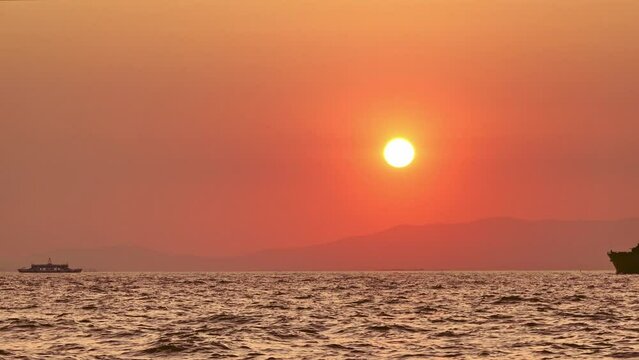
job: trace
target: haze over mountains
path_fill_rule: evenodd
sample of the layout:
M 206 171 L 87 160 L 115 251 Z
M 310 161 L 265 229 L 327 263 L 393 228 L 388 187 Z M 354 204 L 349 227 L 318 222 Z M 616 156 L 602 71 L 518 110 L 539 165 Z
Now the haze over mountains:
M 607 250 L 628 250 L 639 242 L 639 219 L 628 219 L 613 221 L 562 221 L 550 220 L 530 221 L 508 218 L 492 218 L 466 223 L 444 224 L 432 224 L 416 226 L 402 225 L 374 234 L 347 238 L 319 245 L 262 251 L 242 256 L 223 258 L 172 255 L 142 248 L 122 246 L 90 249 L 64 249 L 35 253 L 27 259 L 0 259 L 0 269 L 9 270 L 35 262 L 44 262 L 49 255 L 55 261 L 69 261 L 72 266 L 101 271 L 224 271 L 367 270 L 609 270 L 613 269 L 606 255 Z

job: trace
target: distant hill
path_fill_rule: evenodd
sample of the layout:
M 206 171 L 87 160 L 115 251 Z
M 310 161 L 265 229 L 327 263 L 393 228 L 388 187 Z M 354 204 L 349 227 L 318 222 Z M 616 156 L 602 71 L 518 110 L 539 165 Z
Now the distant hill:
M 380 270 L 403 269 L 444 270 L 596 270 L 613 269 L 606 254 L 609 249 L 628 250 L 639 242 L 639 218 L 615 221 L 557 221 L 553 220 L 529 221 L 507 218 L 493 218 L 468 223 L 446 224 L 434 224 L 418 226 L 399 226 L 376 234 L 354 237 L 320 245 L 308 247 L 265 251 L 237 259 L 231 264 L 238 269 L 301 270 Z
M 347 238 L 319 245 L 295 248 L 266 250 L 243 256 L 219 259 L 191 256 L 177 256 L 135 247 L 115 247 L 96 249 L 69 249 L 34 255 L 29 261 L 44 262 L 49 255 L 56 261 L 70 261 L 71 265 L 100 270 L 143 271 L 290 270 L 532 270 L 613 270 L 606 254 L 609 249 L 628 250 L 639 242 L 639 219 L 629 219 L 616 221 L 562 221 L 550 220 L 530 221 L 507 218 L 492 218 L 466 223 L 444 224 L 433 224 L 418 226 L 399 226 L 374 234 Z
M 111 246 L 113 247 L 73 249 L 61 249 L 33 254 L 23 259 L 19 263 L 14 260 L 13 271 L 18 267 L 27 266 L 32 263 L 45 263 L 50 256 L 53 263 L 69 263 L 71 267 L 79 267 L 87 271 L 205 271 L 214 269 L 214 259 L 203 257 L 180 255 L 173 255 L 134 246 Z

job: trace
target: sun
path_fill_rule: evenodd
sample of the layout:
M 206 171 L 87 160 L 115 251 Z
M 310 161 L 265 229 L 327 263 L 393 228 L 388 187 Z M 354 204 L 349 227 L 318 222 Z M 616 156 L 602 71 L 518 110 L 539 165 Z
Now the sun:
M 384 149 L 383 154 L 384 158 L 389 165 L 396 168 L 402 168 L 407 166 L 412 163 L 415 156 L 414 146 L 407 140 L 403 138 L 395 138 L 388 141 Z

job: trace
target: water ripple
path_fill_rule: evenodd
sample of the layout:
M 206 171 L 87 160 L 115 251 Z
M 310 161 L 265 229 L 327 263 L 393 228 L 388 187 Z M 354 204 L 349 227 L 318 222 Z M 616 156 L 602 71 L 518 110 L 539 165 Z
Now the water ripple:
M 639 277 L 614 275 L 607 272 L 407 272 L 307 273 L 103 273 L 41 275 L 5 273 L 0 275 L 0 359 L 60 358 L 79 359 L 149 359 L 161 357 L 185 359 L 237 358 L 272 359 L 344 358 L 355 359 L 386 358 L 408 359 L 456 357 L 525 359 L 532 358 L 561 359 L 569 357 L 639 358 L 639 330 L 637 326 Z

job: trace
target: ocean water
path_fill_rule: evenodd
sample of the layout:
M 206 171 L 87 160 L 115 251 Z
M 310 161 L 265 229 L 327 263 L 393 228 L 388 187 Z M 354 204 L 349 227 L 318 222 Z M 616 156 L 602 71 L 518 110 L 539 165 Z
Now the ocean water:
M 388 358 L 533 358 L 564 359 L 568 357 L 593 358 L 639 358 L 639 276 L 618 276 L 608 272 L 380 272 L 342 273 L 307 272 L 303 273 L 95 273 L 40 275 L 34 274 L 0 273 L 0 359 L 138 359 L 161 358 L 190 359 L 230 358 L 285 359 L 345 358 L 353 359 Z

